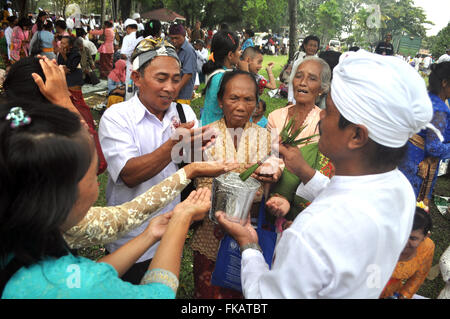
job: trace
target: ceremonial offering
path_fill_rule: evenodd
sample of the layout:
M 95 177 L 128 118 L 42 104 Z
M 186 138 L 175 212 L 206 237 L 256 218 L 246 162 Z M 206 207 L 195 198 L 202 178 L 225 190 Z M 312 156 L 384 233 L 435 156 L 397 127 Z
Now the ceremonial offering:
M 261 185 L 259 181 L 251 177 L 245 181 L 241 180 L 238 173 L 234 172 L 228 172 L 230 173 L 223 174 L 213 179 L 212 188 L 212 200 L 209 216 L 212 221 L 216 223 L 215 213 L 218 211 L 224 211 L 226 214 L 226 218 L 234 222 L 244 225 L 247 221 L 248 214 L 257 191 Z
M 305 144 L 309 142 L 314 137 L 318 136 L 318 134 L 313 135 L 303 138 L 296 140 L 297 136 L 301 133 L 304 127 L 302 127 L 293 132 L 293 125 L 295 121 L 291 118 L 288 122 L 283 128 L 280 134 L 282 144 L 293 146 L 297 146 Z M 239 175 L 242 181 L 246 181 L 246 179 L 250 177 L 256 170 L 269 156 L 253 165 Z

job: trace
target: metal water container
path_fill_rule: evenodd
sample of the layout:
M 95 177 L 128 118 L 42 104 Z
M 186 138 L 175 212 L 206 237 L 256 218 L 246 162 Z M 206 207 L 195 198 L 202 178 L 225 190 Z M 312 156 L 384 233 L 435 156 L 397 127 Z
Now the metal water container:
M 257 191 L 262 184 L 254 178 L 250 177 L 245 181 L 240 180 L 239 173 L 233 172 L 228 172 L 213 179 L 212 188 L 212 197 L 211 208 L 209 214 L 211 220 L 216 223 L 215 213 L 218 211 L 224 211 L 228 220 L 244 225 L 247 222 L 248 214 L 249 213 L 255 196 Z

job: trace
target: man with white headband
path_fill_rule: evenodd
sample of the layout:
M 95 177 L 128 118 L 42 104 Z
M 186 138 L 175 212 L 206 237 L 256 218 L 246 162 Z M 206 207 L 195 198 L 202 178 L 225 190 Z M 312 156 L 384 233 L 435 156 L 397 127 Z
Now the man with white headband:
M 171 158 L 171 152 L 178 140 L 172 139 L 173 129 L 178 125 L 188 129 L 192 129 L 199 126 L 196 115 L 189 105 L 180 105 L 182 111 L 177 110 L 177 104 L 173 103 L 178 91 L 178 84 L 181 80 L 180 69 L 180 63 L 174 47 L 169 42 L 161 42 L 150 39 L 143 39 L 135 48 L 131 57 L 132 72 L 131 77 L 139 91 L 127 101 L 113 105 L 105 111 L 101 119 L 99 127 L 99 137 L 103 152 L 108 165 L 108 183 L 106 191 L 107 205 L 118 205 L 129 201 L 176 172 L 178 168 Z M 121 279 L 135 284 L 139 283 L 152 259 L 160 242 L 149 248 Z M 113 252 L 147 228 L 148 221 L 115 242 L 105 246 L 108 252 Z M 181 201 L 178 195 L 172 202 L 159 212 L 161 214 L 172 210 L 175 205 Z M 180 124 L 180 111 L 184 114 L 186 124 Z
M 298 175 L 302 181 L 296 193 L 312 202 L 283 234 L 276 247 L 273 265 L 270 271 L 258 249 L 256 232 L 251 228 L 227 221 L 222 212 L 216 213 L 219 222 L 238 242 L 243 250 L 241 271 L 243 292 L 246 298 L 378 298 L 389 279 L 410 234 L 416 204 L 414 192 L 406 177 L 396 168 L 405 151 L 408 139 L 431 121 L 433 112 L 424 81 L 408 64 L 394 57 L 379 55 L 361 51 L 344 53 L 334 70 L 330 93 L 327 98 L 326 109 L 321 112 L 319 150 L 335 164 L 336 174 L 331 180 L 309 167 L 296 147 L 280 145 L 280 152 L 288 169 Z

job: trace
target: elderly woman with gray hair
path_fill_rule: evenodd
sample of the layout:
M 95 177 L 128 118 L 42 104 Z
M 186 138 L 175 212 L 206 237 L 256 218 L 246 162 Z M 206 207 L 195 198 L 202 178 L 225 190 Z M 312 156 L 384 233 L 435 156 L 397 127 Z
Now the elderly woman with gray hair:
M 328 93 L 331 79 L 331 69 L 326 61 L 313 55 L 302 60 L 297 60 L 294 64 L 290 76 L 289 85 L 294 93 L 295 103 L 269 113 L 267 129 L 274 130 L 279 134 L 291 118 L 294 122 L 293 131 L 304 128 L 295 140 L 318 134 L 321 109 L 317 105 L 321 95 Z M 274 222 L 279 232 L 286 228 L 303 209 L 308 205 L 307 201 L 294 193 L 301 181 L 285 167 L 282 176 L 277 183 L 271 187 L 269 198 L 266 204 L 267 211 L 272 214 L 267 217 Z M 334 170 L 330 161 L 318 151 L 318 135 L 300 147 L 303 155 L 310 165 L 330 178 Z

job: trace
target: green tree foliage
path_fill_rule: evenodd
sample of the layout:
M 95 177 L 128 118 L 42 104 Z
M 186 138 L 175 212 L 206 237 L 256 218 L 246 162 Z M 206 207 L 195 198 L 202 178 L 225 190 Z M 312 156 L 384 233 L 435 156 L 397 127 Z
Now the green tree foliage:
M 444 54 L 446 50 L 450 45 L 450 23 L 448 23 L 448 25 L 444 28 L 438 32 L 438 33 L 434 38 L 433 44 L 431 47 L 431 52 L 433 57 L 437 59 L 442 55 Z
M 287 11 L 287 0 L 246 0 L 243 4 L 243 20 L 242 27 L 250 27 L 255 30 L 264 31 L 272 30 L 272 32 L 279 32 L 282 26 L 286 26 L 288 22 Z
M 330 0 L 325 2 L 320 5 L 317 11 L 318 33 L 321 37 L 321 43 L 325 44 L 332 38 L 336 36 L 341 31 L 342 21 L 342 16 L 340 8 L 338 4 L 337 0 Z

